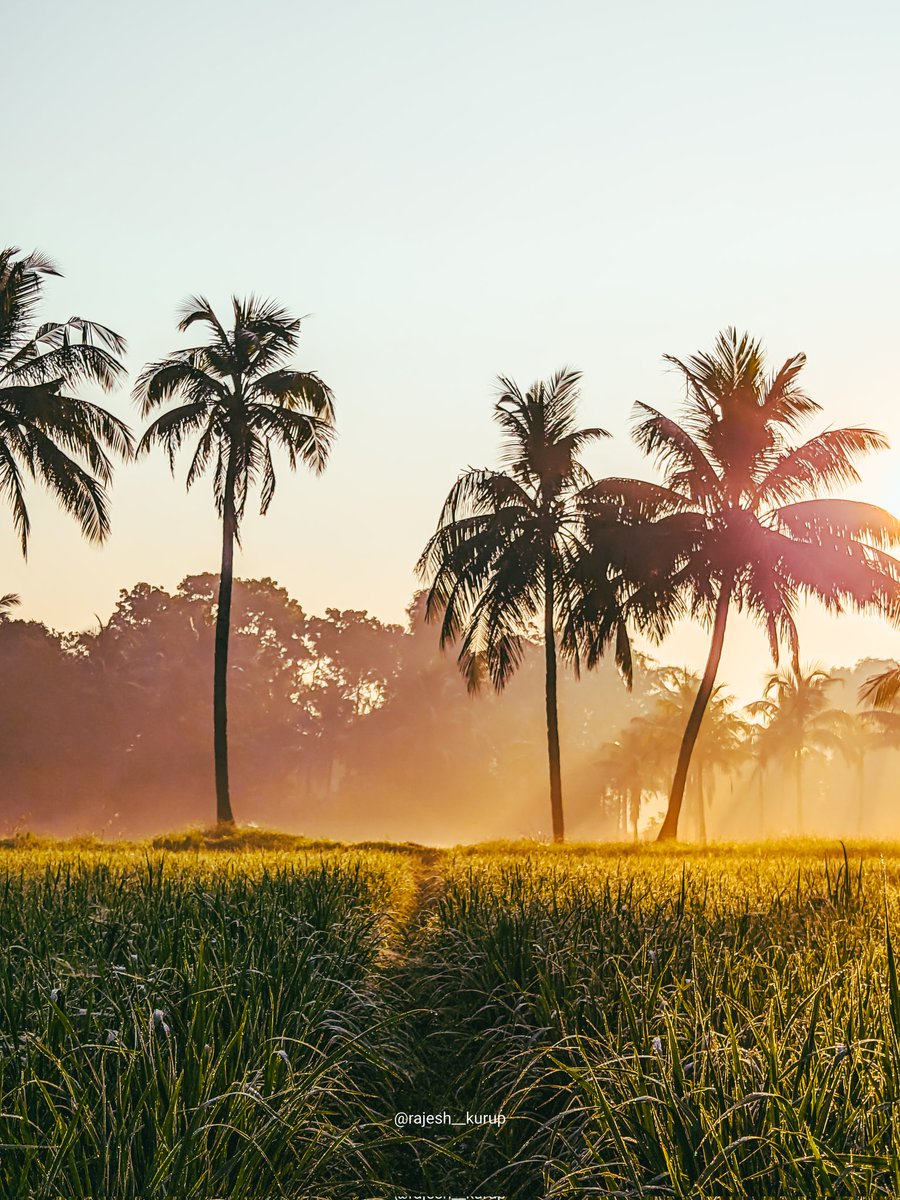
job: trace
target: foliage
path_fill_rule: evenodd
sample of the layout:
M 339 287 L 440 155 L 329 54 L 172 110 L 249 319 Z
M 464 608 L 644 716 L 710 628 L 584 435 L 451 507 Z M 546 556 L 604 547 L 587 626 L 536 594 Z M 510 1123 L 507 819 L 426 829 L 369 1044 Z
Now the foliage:
M 125 370 L 121 359 L 127 345 L 122 337 L 105 326 L 82 318 L 36 323 L 45 277 L 61 274 L 56 266 L 38 251 L 24 256 L 16 247 L 0 249 L 0 493 L 9 502 L 23 554 L 27 553 L 31 525 L 25 495 L 25 474 L 39 480 L 52 494 L 62 509 L 76 518 L 85 537 L 101 543 L 110 532 L 108 488 L 114 471 L 109 453 L 130 457 L 133 442 L 127 426 L 101 407 L 68 393 L 83 384 L 93 384 L 108 392 L 122 379 Z
M 177 454 L 192 436 L 197 439 L 187 476 L 188 488 L 207 470 L 212 470 L 214 495 L 219 515 L 224 515 L 231 470 L 235 519 L 238 530 L 250 487 L 260 486 L 260 511 L 265 514 L 274 496 L 276 479 L 272 448 L 284 451 L 292 468 L 300 461 L 319 471 L 323 469 L 333 437 L 333 399 L 329 387 L 313 372 L 302 372 L 285 365 L 298 344 L 300 321 L 278 305 L 252 296 L 244 300 L 233 297 L 233 327 L 227 330 L 204 297 L 190 297 L 182 307 L 178 327 L 184 333 L 197 324 L 205 327 L 210 339 L 204 344 L 173 351 L 165 359 L 147 364 L 138 377 L 134 392 L 144 418 L 176 398 L 185 402 L 162 413 L 148 426 L 138 445 L 139 455 L 158 445 L 165 451 L 173 471 Z

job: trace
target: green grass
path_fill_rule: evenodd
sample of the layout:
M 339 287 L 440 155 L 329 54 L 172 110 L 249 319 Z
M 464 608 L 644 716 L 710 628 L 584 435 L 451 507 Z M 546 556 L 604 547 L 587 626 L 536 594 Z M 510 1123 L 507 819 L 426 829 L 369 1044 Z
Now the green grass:
M 259 831 L 238 831 L 221 841 L 200 832 L 169 840 L 170 849 L 22 841 L 0 853 L 0 1196 L 48 1198 L 340 1198 L 496 1194 L 519 1200 L 574 1196 L 769 1197 L 900 1197 L 900 846 L 781 843 L 757 847 L 551 847 L 511 844 L 450 850 L 324 846 Z M 443 1111 L 506 1115 L 503 1127 L 397 1131 L 393 1114 Z

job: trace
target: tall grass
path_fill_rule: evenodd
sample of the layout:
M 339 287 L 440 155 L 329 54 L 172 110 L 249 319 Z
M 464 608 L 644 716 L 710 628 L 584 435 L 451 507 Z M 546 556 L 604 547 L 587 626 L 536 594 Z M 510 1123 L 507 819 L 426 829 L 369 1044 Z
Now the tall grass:
M 900 854 L 784 846 L 699 853 L 497 848 L 422 855 L 375 850 L 160 851 L 38 848 L 0 851 L 0 1196 L 45 1198 L 292 1197 L 362 1200 L 406 1195 L 505 1195 L 511 1200 L 583 1196 L 714 1198 L 900 1196 Z M 503 1126 L 396 1130 L 394 1112 L 505 1114 Z
M 383 855 L 296 858 L 90 854 L 62 858 L 44 852 L 7 857 L 0 893 L 0 924 L 5 950 L 0 967 L 0 1025 L 3 1053 L 0 1075 L 0 1194 L 12 1197 L 166 1197 L 354 1195 L 358 1179 L 370 1173 L 366 1146 L 375 1139 L 359 1117 L 371 1106 L 366 1090 L 386 1069 L 370 1033 L 383 1019 L 365 982 L 380 948 L 385 910 L 404 882 L 399 864 Z
M 467 1149 L 467 1177 L 515 1196 L 863 1196 L 900 1194 L 900 1043 L 900 995 L 885 918 L 897 922 L 897 860 L 883 872 L 839 859 L 833 865 L 751 852 L 726 858 L 562 856 L 554 852 L 522 857 L 459 855 L 447 863 L 445 888 L 432 921 L 421 930 L 417 992 L 437 1013 L 431 1030 L 437 1058 L 459 1064 L 449 1087 L 458 1106 L 505 1111 L 511 1118 L 499 1133 L 478 1131 Z

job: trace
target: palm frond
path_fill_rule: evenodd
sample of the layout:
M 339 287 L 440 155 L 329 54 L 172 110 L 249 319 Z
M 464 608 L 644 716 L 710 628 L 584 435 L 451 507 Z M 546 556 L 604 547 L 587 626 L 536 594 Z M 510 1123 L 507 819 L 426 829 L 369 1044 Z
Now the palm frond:
M 638 402 L 634 407 L 639 418 L 633 430 L 634 439 L 643 452 L 654 459 L 662 471 L 667 486 L 686 495 L 695 503 L 707 510 L 718 505 L 723 499 L 721 481 L 714 467 L 695 440 L 673 420 L 642 402 Z
M 900 696 L 900 667 L 896 666 L 871 676 L 859 688 L 859 702 L 870 704 L 873 709 L 891 710 L 895 707 Z
M 859 482 L 860 476 L 855 465 L 855 460 L 871 452 L 887 448 L 888 442 L 884 435 L 874 430 L 860 426 L 826 431 L 783 453 L 771 464 L 767 464 L 764 474 L 757 482 L 754 498 L 755 505 L 768 506 L 791 502 L 821 492 L 824 488 L 845 486 Z
M 34 473 L 49 490 L 63 510 L 76 518 L 85 537 L 95 543 L 103 543 L 110 531 L 110 525 L 107 494 L 102 484 L 75 460 L 64 453 L 50 437 L 35 429 L 30 432 L 31 463 Z
M 195 403 L 227 405 L 229 391 L 225 384 L 198 365 L 198 351 L 180 351 L 163 360 L 147 364 L 139 374 L 133 392 L 133 397 L 138 402 L 142 417 L 148 417 L 154 409 L 179 396 Z
M 797 502 L 780 507 L 772 513 L 772 522 L 794 537 L 809 542 L 832 542 L 841 539 L 864 541 L 883 548 L 900 544 L 900 520 L 885 509 L 864 502 L 841 499 L 816 499 Z

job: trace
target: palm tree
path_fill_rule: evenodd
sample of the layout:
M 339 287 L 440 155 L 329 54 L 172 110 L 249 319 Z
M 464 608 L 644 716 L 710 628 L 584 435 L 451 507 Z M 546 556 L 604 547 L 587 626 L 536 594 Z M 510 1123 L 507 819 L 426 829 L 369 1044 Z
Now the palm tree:
M 26 502 L 23 472 L 40 481 L 54 495 L 62 509 L 75 517 L 87 539 L 101 543 L 110 531 L 107 490 L 112 478 L 112 465 L 107 450 L 127 458 L 133 449 L 128 427 L 103 408 L 68 394 L 79 385 L 90 382 L 109 392 L 121 378 L 125 369 L 121 359 L 126 347 L 124 339 L 105 326 L 75 316 L 63 322 L 35 323 L 45 276 L 61 274 L 56 266 L 38 251 L 24 256 L 16 247 L 0 250 L 0 492 L 8 499 L 23 555 L 27 555 L 30 521 Z
M 204 297 L 191 297 L 180 311 L 178 327 L 182 333 L 198 323 L 206 328 L 209 338 L 204 344 L 174 351 L 162 360 L 146 365 L 134 389 L 144 418 L 176 397 L 184 402 L 158 416 L 145 431 L 136 450 L 140 454 L 159 444 L 166 452 L 174 474 L 176 453 L 190 437 L 198 438 L 186 479 L 188 489 L 207 470 L 212 468 L 214 498 L 222 523 L 222 552 L 215 637 L 214 692 L 214 753 L 218 823 L 233 823 L 228 774 L 227 733 L 227 674 L 234 545 L 240 545 L 240 526 L 248 493 L 253 485 L 260 485 L 260 513 L 265 514 L 273 497 L 276 481 L 272 448 L 285 450 L 292 470 L 299 460 L 319 473 L 325 466 L 334 431 L 332 392 L 315 373 L 297 371 L 285 363 L 299 341 L 300 321 L 275 304 L 252 297 L 232 300 L 233 322 L 227 330 Z
M 854 745 L 855 752 L 852 760 L 856 768 L 858 801 L 857 808 L 857 831 L 861 836 L 864 826 L 866 787 L 866 766 L 869 754 L 880 750 L 900 748 L 900 715 L 897 711 L 897 699 L 900 694 L 900 667 L 895 666 L 869 677 L 859 689 L 858 702 L 869 706 L 855 714 L 858 725 L 857 739 Z
M 862 836 L 866 820 L 867 768 L 870 755 L 884 750 L 900 748 L 900 713 L 868 709 L 849 715 L 855 727 L 842 750 L 844 757 L 855 768 L 857 796 L 856 830 L 857 836 Z
M 713 690 L 693 759 L 690 781 L 695 800 L 695 822 L 698 839 L 704 844 L 707 839 L 706 809 L 708 794 L 716 773 L 725 777 L 734 772 L 747 757 L 748 723 L 735 707 L 734 697 L 721 685 Z M 676 757 L 686 719 L 692 707 L 699 683 L 699 676 L 685 668 L 659 668 L 654 671 L 649 694 L 652 705 L 647 715 L 633 722 L 643 731 L 645 764 L 658 763 L 660 771 Z
M 797 833 L 802 835 L 804 828 L 804 763 L 810 756 L 845 752 L 846 739 L 852 735 L 853 716 L 845 711 L 828 706 L 828 691 L 838 680 L 821 669 L 812 669 L 805 674 L 801 671 L 778 672 L 769 674 L 762 699 L 748 706 L 748 712 L 765 720 L 759 739 L 759 751 L 768 761 L 781 759 L 794 775 Z
M 636 717 L 630 720 L 614 739 L 601 746 L 598 764 L 602 772 L 607 794 L 612 793 L 619 801 L 619 826 L 627 835 L 630 825 L 632 841 L 639 841 L 639 822 L 645 794 L 657 792 L 661 786 L 663 755 L 651 724 L 646 718 Z
M 592 667 L 610 640 L 615 640 L 617 663 L 630 679 L 630 649 L 612 584 L 598 583 L 591 597 L 592 627 L 589 633 L 577 606 L 582 599 L 577 566 L 584 547 L 580 496 L 594 481 L 577 456 L 588 443 L 609 436 L 604 429 L 575 427 L 580 372 L 563 369 L 545 382 L 536 382 L 524 395 L 513 381 L 502 377 L 493 415 L 502 430 L 502 470 L 470 469 L 461 474 L 445 501 L 437 526 L 416 567 L 422 579 L 430 581 L 425 614 L 430 621 L 442 613 L 441 647 L 460 638 L 459 664 L 471 693 L 478 690 L 486 675 L 496 690 L 501 691 L 521 663 L 530 632 L 536 624 L 544 645 L 546 722 L 553 840 L 564 841 L 564 826 L 557 703 L 557 657 L 572 663 L 577 672 L 582 653 Z
M 799 599 L 813 596 L 836 614 L 849 608 L 896 613 L 900 599 L 900 563 L 885 551 L 900 540 L 900 521 L 881 508 L 860 502 L 821 497 L 826 489 L 859 481 L 856 459 L 887 446 L 885 435 L 864 427 L 829 429 L 797 445 L 796 430 L 821 407 L 804 393 L 797 380 L 806 358 L 798 353 L 769 375 L 760 343 L 729 328 L 718 336 L 713 352 L 682 361 L 667 355 L 687 385 L 680 423 L 642 403 L 634 436 L 644 452 L 655 457 L 663 471 L 663 485 L 631 480 L 604 481 L 593 490 L 593 505 L 614 515 L 658 512 L 635 540 L 635 553 L 641 555 L 646 582 L 633 590 L 627 607 L 637 622 L 660 638 L 677 618 L 689 614 L 712 624 L 712 639 L 704 672 L 683 735 L 660 839 L 675 838 L 691 758 L 718 671 L 729 611 L 734 605 L 764 626 L 776 666 L 780 644 L 787 643 L 795 670 L 799 670 L 799 647 L 795 620 Z

